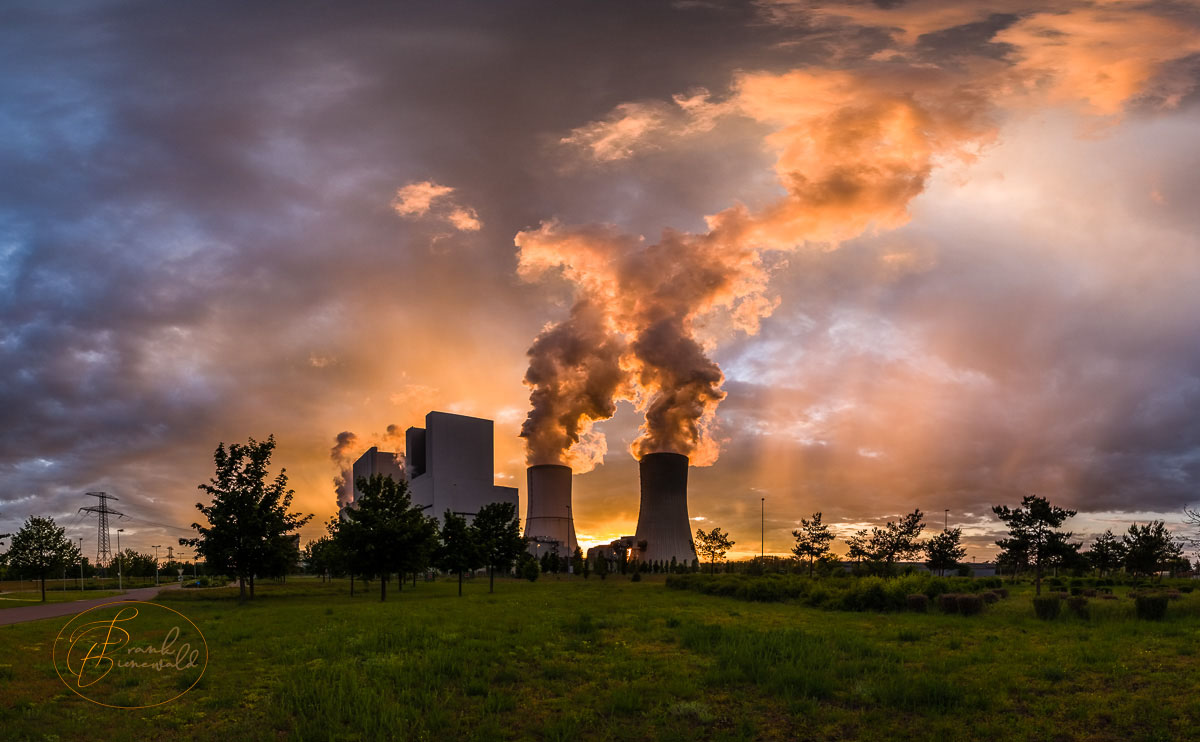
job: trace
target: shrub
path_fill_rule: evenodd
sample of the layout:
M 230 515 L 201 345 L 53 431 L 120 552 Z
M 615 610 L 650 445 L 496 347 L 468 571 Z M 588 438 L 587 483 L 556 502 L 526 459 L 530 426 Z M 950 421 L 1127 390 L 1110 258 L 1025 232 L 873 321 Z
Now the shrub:
M 1083 595 L 1084 590 L 1081 586 L 1073 585 L 1069 588 L 1069 592 L 1071 596 L 1079 596 Z
M 1096 589 L 1089 588 L 1083 591 L 1083 596 L 1092 598 L 1097 597 L 1098 593 Z
M 957 596 L 957 610 L 962 615 L 975 615 L 983 612 L 984 602 L 981 596 L 976 594 L 961 594 Z
M 642 578 L 640 571 L 635 571 L 631 578 L 631 582 L 640 582 Z
M 1194 589 L 1194 585 L 1183 585 L 1179 587 L 1180 591 L 1184 593 L 1191 593 Z
M 926 595 L 918 593 L 919 594 L 911 594 L 906 597 L 906 603 L 909 611 L 926 613 L 929 600 Z
M 1111 593 L 1104 593 L 1099 596 L 1101 600 L 1119 600 L 1118 596 L 1114 595 Z
M 980 595 L 983 601 L 988 604 L 996 603 L 1000 598 L 999 594 L 993 591 L 986 591 Z
M 1136 614 L 1139 619 L 1148 620 L 1162 620 L 1165 616 L 1168 604 L 1168 597 L 1164 594 L 1140 594 L 1135 597 Z
M 1182 598 L 1182 594 L 1179 590 L 1171 589 L 1166 592 L 1167 597 L 1171 600 L 1177 600 Z
M 998 587 L 993 590 L 999 597 L 1005 599 L 1009 597 L 1009 589 L 1002 587 Z
M 943 613 L 956 613 L 958 609 L 958 594 L 946 593 L 939 596 L 939 607 Z
M 1051 620 L 1057 617 L 1061 610 L 1061 600 L 1056 594 L 1041 596 L 1036 596 L 1032 599 L 1035 612 L 1038 618 L 1045 620 Z
M 1089 618 L 1089 602 L 1087 597 L 1079 596 L 1073 596 L 1067 600 L 1067 605 L 1074 614 L 1079 617 L 1085 619 Z

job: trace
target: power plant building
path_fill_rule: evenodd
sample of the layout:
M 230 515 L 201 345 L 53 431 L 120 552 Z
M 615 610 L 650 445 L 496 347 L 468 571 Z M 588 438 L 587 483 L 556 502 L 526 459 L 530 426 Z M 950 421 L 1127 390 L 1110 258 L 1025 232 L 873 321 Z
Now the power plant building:
M 525 525 L 525 537 L 530 553 L 539 556 L 547 551 L 556 552 L 561 556 L 570 557 L 578 546 L 571 509 L 572 503 L 572 471 L 568 466 L 548 464 L 530 466 L 527 470 L 527 515 Z
M 441 521 L 446 511 L 469 517 L 474 516 L 482 506 L 497 502 L 511 502 L 516 513 L 519 505 L 517 488 L 494 485 L 494 426 L 491 420 L 435 411 L 426 415 L 424 428 L 411 427 L 406 432 L 406 467 L 413 503 L 428 508 L 429 513 Z
M 356 484 L 360 478 L 368 479 L 377 474 L 391 477 L 398 482 L 406 477 L 404 469 L 399 460 L 399 455 L 392 452 L 382 452 L 373 446 L 355 461 L 352 466 L 350 487 L 352 492 L 352 501 L 339 507 L 339 518 L 346 521 L 345 506 L 352 506 L 353 501 L 358 499 L 362 494 Z
M 637 557 L 644 561 L 669 563 L 673 558 L 679 563 L 690 564 L 697 558 L 691 534 L 687 506 L 688 458 L 680 453 L 657 452 L 644 455 L 639 461 L 640 483 L 640 512 L 634 542 L 639 545 L 643 542 L 647 545 Z

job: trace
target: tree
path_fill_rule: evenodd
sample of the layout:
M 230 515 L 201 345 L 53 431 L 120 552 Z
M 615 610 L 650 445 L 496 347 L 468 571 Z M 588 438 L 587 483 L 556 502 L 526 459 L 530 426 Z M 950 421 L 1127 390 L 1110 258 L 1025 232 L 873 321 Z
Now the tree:
M 494 575 L 496 570 L 508 571 L 516 560 L 525 550 L 525 542 L 520 532 L 520 525 L 515 505 L 510 502 L 495 502 L 481 507 L 475 516 L 473 526 L 478 537 L 481 557 L 489 572 L 489 592 L 494 592 Z
M 572 569 L 575 574 L 579 574 L 584 573 L 586 578 L 585 561 L 581 548 L 577 546 L 572 559 Z
M 845 540 L 848 548 L 847 554 L 847 558 L 852 560 L 859 564 L 870 558 L 868 550 L 869 535 L 867 530 L 863 529 L 856 532 Z
M 273 435 L 261 443 L 250 438 L 248 444 L 219 444 L 214 454 L 216 471 L 209 483 L 198 486 L 213 498 L 210 504 L 197 503 L 196 507 L 208 521 L 209 525 L 191 524 L 199 533 L 197 538 L 179 539 L 179 544 L 194 547 L 212 569 L 238 577 L 241 599 L 245 599 L 248 581 L 250 598 L 254 597 L 255 574 L 274 576 L 286 573 L 289 552 L 296 552 L 290 536 L 314 516 L 288 512 L 295 491 L 287 488 L 286 470 L 282 469 L 272 481 L 268 482 L 268 466 L 276 444 Z
M 458 575 L 458 596 L 462 597 L 462 579 L 465 572 L 472 571 L 485 563 L 479 549 L 479 540 L 473 526 L 467 523 L 465 518 L 446 510 L 440 536 L 440 545 L 435 554 L 435 559 L 439 568 Z
M 809 569 L 809 577 L 813 576 L 814 565 L 816 560 L 822 557 L 829 551 L 831 542 L 836 538 L 829 530 L 828 524 L 822 524 L 822 513 L 818 511 L 813 514 L 812 519 L 800 519 L 801 528 L 791 532 L 797 542 L 792 551 L 799 560 L 808 559 Z
M 710 564 L 710 571 L 715 574 L 715 562 L 719 559 L 723 559 L 735 543 L 718 527 L 714 527 L 711 531 L 706 532 L 698 527 L 695 537 L 696 551 L 699 555 L 708 557 Z
M 918 539 L 924 527 L 922 511 L 918 509 L 904 516 L 898 522 L 887 522 L 883 528 L 873 527 L 867 540 L 866 549 L 869 560 L 886 565 L 886 570 L 890 572 L 894 563 L 899 560 L 909 559 L 921 553 L 923 545 Z
M 1174 542 L 1171 532 L 1167 530 L 1163 521 L 1155 520 L 1143 526 L 1132 524 L 1122 540 L 1124 551 L 1124 563 L 1126 570 L 1134 574 L 1149 575 L 1156 574 L 1167 569 L 1169 564 L 1182 557 L 1182 548 Z
M 1103 577 L 1123 565 L 1125 552 L 1123 543 L 1116 538 L 1111 530 L 1107 531 L 1096 538 L 1087 554 L 1090 565 Z
M 597 557 L 595 570 L 596 574 L 600 576 L 601 580 L 605 580 L 610 571 L 610 564 L 607 554 L 603 553 L 599 553 Z
M 352 507 L 346 509 L 347 521 L 344 526 L 352 535 L 349 541 L 357 551 L 357 564 L 364 574 L 380 577 L 380 601 L 386 600 L 386 587 L 393 570 L 401 576 L 399 582 L 402 587 L 403 576 L 423 563 L 432 549 L 437 535 L 436 523 L 424 515 L 421 508 L 413 505 L 409 494 L 407 480 L 394 480 L 390 475 L 376 474 L 369 478 L 361 477 L 354 484 L 359 492 Z
M 79 564 L 81 557 L 78 547 L 65 537 L 65 529 L 56 525 L 53 519 L 31 516 L 13 536 L 7 555 L 7 561 L 10 568 L 22 574 L 39 578 L 41 585 L 41 601 L 45 601 L 45 580 L 48 575 L 56 574 L 67 567 Z
M 996 505 L 992 509 L 999 519 L 1007 525 L 1010 538 L 997 541 L 1007 559 L 1016 565 L 1032 563 L 1036 571 L 1035 592 L 1039 596 L 1044 566 L 1066 548 L 1066 543 L 1072 534 L 1056 530 L 1068 519 L 1076 515 L 1075 511 L 1052 506 L 1047 499 L 1034 495 L 1028 495 L 1023 498 L 1021 507 L 1011 510 L 1006 506 Z
M 931 571 L 937 570 L 940 576 L 944 576 L 946 569 L 956 567 L 966 554 L 966 548 L 961 545 L 961 528 L 947 529 L 930 538 L 925 546 L 926 564 Z

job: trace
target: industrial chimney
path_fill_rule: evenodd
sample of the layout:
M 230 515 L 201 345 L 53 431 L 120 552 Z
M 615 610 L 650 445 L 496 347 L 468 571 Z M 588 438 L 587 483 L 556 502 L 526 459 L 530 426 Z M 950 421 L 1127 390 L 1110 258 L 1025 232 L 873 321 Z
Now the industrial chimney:
M 645 552 L 640 555 L 641 560 L 670 562 L 673 557 L 680 563 L 690 564 L 696 557 L 690 530 L 687 502 L 688 457 L 677 453 L 659 452 L 644 455 L 639 462 L 641 495 L 639 518 L 634 543 L 646 542 Z
M 527 470 L 528 505 L 526 523 L 525 538 L 531 542 L 530 549 L 541 551 L 550 548 L 552 543 L 557 543 L 560 557 L 571 556 L 578 545 L 571 512 L 572 472 L 568 466 L 549 464 L 530 466 Z

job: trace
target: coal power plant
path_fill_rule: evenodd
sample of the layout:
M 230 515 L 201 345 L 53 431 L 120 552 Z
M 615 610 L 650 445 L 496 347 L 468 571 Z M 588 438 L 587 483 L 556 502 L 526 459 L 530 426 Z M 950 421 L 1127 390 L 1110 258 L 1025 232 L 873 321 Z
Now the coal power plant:
M 646 543 L 638 558 L 648 562 L 660 561 L 668 564 L 674 558 L 680 563 L 690 564 L 696 558 L 687 507 L 688 457 L 679 453 L 657 452 L 644 455 L 639 462 L 640 480 L 640 509 L 635 538 L 635 544 Z
M 568 466 L 548 464 L 530 466 L 527 470 L 527 488 L 528 502 L 525 535 L 531 553 L 543 553 L 546 549 L 555 550 L 562 556 L 568 556 L 574 553 L 577 542 L 571 511 L 572 471 Z

